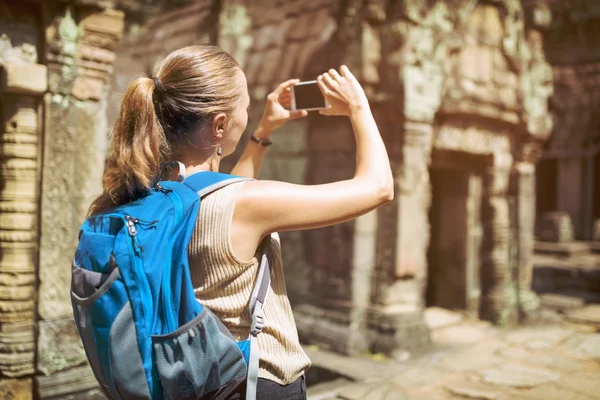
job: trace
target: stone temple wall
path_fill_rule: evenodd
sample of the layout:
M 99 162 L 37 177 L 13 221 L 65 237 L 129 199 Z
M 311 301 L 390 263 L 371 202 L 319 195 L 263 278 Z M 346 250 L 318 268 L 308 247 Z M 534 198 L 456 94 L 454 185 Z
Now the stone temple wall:
M 545 31 L 545 55 L 552 67 L 555 78 L 555 91 L 551 104 L 555 118 L 554 129 L 540 164 L 538 189 L 540 196 L 538 203 L 539 213 L 563 212 L 571 219 L 576 240 L 592 240 L 594 222 L 600 218 L 600 125 L 597 111 L 600 104 L 600 68 L 599 35 L 597 27 L 600 22 L 600 3 L 592 0 L 584 0 L 575 2 L 552 2 L 547 9 L 555 16 Z
M 127 34 L 119 47 L 109 115 L 115 116 L 120 94 L 134 77 L 149 73 L 158 60 L 178 47 L 196 43 L 214 42 L 232 53 L 245 69 L 252 99 L 249 132 L 256 126 L 266 94 L 282 81 L 294 77 L 312 80 L 318 73 L 345 62 L 364 84 L 390 155 L 396 179 L 396 201 L 352 222 L 318 230 L 282 234 L 288 287 L 303 340 L 325 344 L 343 352 L 384 351 L 428 345 L 429 338 L 422 316 L 423 307 L 446 303 L 497 323 L 516 321 L 537 305 L 530 287 L 534 218 L 535 165 L 553 124 L 546 105 L 553 90 L 552 71 L 545 60 L 542 34 L 552 20 L 543 2 L 532 2 L 524 8 L 519 0 L 387 1 L 241 1 L 212 2 L 207 0 L 165 12 Z M 352 177 L 354 169 L 354 143 L 349 123 L 343 119 L 310 115 L 307 119 L 293 122 L 274 135 L 274 145 L 267 155 L 260 178 L 314 184 Z M 450 278 L 447 292 L 438 289 Z M 225 161 L 225 170 L 232 166 L 235 158 Z
M 98 394 L 73 324 L 68 295 L 71 257 L 77 241 L 77 231 L 91 199 L 101 191 L 100 180 L 107 147 L 107 133 L 117 111 L 121 93 L 135 77 L 149 74 L 155 64 L 173 49 L 196 43 L 214 42 L 232 53 L 247 73 L 252 101 L 249 131 L 257 125 L 265 95 L 282 81 L 294 77 L 309 79 L 328 69 L 346 63 L 363 83 L 390 156 L 396 184 L 395 201 L 354 221 L 318 230 L 282 234 L 287 283 L 302 341 L 328 346 L 342 353 L 383 352 L 389 355 L 429 345 L 429 334 L 422 315 L 425 306 L 444 305 L 499 324 L 516 322 L 537 305 L 530 289 L 534 218 L 536 162 L 552 128 L 547 102 L 553 91 L 553 73 L 545 59 L 544 36 L 552 20 L 543 1 L 522 3 L 517 0 L 357 0 L 179 1 L 143 7 L 128 1 L 31 1 L 0 5 L 1 126 L 0 143 L 0 395 L 6 398 L 92 398 Z M 348 120 L 311 114 L 308 118 L 291 122 L 275 135 L 260 178 L 312 184 L 353 177 L 355 143 Z M 235 157 L 223 165 L 226 170 L 232 167 Z
M 101 189 L 100 182 L 107 144 L 105 107 L 115 48 L 123 29 L 123 12 L 100 8 L 93 2 L 75 3 L 69 6 L 62 2 L 32 2 L 3 2 L 0 6 L 1 127 L 0 146 L 0 397 L 6 399 L 57 399 L 70 397 L 73 393 L 95 395 L 98 386 L 90 372 L 74 323 L 69 295 L 71 258 L 77 242 L 77 233 L 91 200 Z

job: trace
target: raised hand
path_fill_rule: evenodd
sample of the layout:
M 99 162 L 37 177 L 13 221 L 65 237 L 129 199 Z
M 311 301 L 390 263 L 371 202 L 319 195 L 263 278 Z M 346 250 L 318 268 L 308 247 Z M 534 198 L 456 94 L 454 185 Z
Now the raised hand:
M 334 69 L 331 69 L 317 78 L 318 85 L 323 94 L 330 105 L 330 107 L 319 111 L 324 115 L 343 115 L 348 116 L 352 110 L 357 110 L 369 107 L 367 98 L 363 89 L 359 82 L 346 66 L 344 65 L 340 67 L 341 75 Z
M 307 115 L 307 111 L 301 110 L 291 111 L 287 109 L 291 103 L 291 87 L 300 81 L 297 79 L 293 79 L 282 83 L 271 93 L 267 97 L 266 104 L 260 124 L 265 130 L 271 131 L 276 129 L 283 125 L 286 122 L 293 119 L 304 117 Z

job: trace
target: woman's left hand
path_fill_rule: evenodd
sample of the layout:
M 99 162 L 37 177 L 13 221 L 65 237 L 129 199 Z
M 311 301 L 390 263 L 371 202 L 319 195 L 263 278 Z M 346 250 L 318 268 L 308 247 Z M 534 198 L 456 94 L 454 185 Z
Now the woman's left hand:
M 261 127 L 266 131 L 270 132 L 280 127 L 286 122 L 290 120 L 307 116 L 307 111 L 301 110 L 292 111 L 287 109 L 291 103 L 291 87 L 300 81 L 299 79 L 292 79 L 280 84 L 273 92 L 268 95 L 262 118 L 259 125 Z

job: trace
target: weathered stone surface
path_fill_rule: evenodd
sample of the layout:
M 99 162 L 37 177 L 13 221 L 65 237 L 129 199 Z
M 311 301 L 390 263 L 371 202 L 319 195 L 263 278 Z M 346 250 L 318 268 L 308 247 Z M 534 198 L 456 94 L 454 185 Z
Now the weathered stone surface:
M 42 399 L 68 398 L 77 399 L 101 399 L 105 397 L 98 394 L 98 384 L 90 368 L 87 366 L 73 369 L 48 376 L 36 376 L 37 398 Z
M 425 310 L 425 318 L 430 329 L 434 330 L 435 329 L 441 328 L 459 323 L 463 320 L 463 316 L 461 314 L 437 307 L 430 307 Z
M 523 365 L 504 365 L 494 368 L 485 370 L 481 372 L 481 378 L 484 383 L 488 383 L 494 385 L 521 388 L 527 388 L 554 381 L 558 379 L 560 375 L 548 369 L 535 368 L 522 366 Z
M 38 355 L 37 360 L 37 370 L 46 376 L 55 374 L 56 372 L 72 368 L 86 363 L 86 356 L 84 351 L 74 322 L 72 318 L 65 318 L 48 321 L 40 321 L 38 325 L 39 334 L 37 351 Z
M 0 398 L 7 400 L 33 400 L 33 383 L 32 379 L 0 379 Z
M 539 235 L 541 240 L 553 242 L 568 242 L 573 241 L 574 237 L 573 231 L 573 227 L 570 216 L 567 213 L 561 212 L 544 213 L 540 222 Z
M 600 360 L 600 334 L 595 334 L 591 333 L 589 334 L 577 333 L 569 338 L 561 347 L 570 355 L 582 359 L 589 359 L 597 361 Z
M 0 90 L 9 94 L 24 94 L 41 95 L 47 90 L 47 66 L 39 64 L 3 64 L 0 86 Z
M 69 267 L 77 242 L 77 233 L 89 205 L 95 196 L 101 193 L 101 176 L 104 164 L 104 153 L 107 146 L 105 115 L 105 103 L 75 103 L 65 109 L 59 96 L 48 96 L 46 98 L 46 133 L 41 203 L 41 233 L 39 275 L 40 280 L 39 293 L 39 312 L 43 320 L 71 316 L 72 312 L 68 290 L 71 272 Z
M 541 305 L 544 307 L 547 307 L 561 310 L 572 309 L 582 307 L 584 303 L 583 299 L 573 296 L 569 296 L 557 294 L 547 293 L 539 296 Z
M 350 385 L 342 389 L 341 393 L 337 397 L 345 400 L 360 400 L 368 398 L 375 400 L 400 400 L 409 399 L 405 392 L 401 387 L 387 384 L 375 383 L 371 384 L 359 383 L 358 384 Z
M 473 387 L 473 384 L 461 384 L 454 383 L 450 384 L 446 384 L 445 388 L 450 394 L 464 398 L 470 399 L 485 400 L 497 400 L 503 398 L 502 394 L 489 388 Z
M 592 324 L 600 327 L 600 305 L 591 305 L 578 309 L 574 309 L 567 312 L 567 318 L 574 321 Z
M 531 348 L 549 348 L 554 346 L 563 341 L 575 333 L 573 330 L 557 326 L 553 327 L 547 327 L 543 329 L 537 329 L 533 327 L 529 328 L 520 328 L 506 335 L 506 340 L 510 342 Z

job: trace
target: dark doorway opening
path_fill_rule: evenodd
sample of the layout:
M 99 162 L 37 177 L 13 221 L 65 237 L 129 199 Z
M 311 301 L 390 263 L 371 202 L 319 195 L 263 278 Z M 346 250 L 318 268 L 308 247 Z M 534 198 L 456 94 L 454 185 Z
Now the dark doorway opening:
M 556 159 L 542 159 L 536 167 L 536 206 L 537 214 L 539 215 L 545 212 L 556 211 L 557 209 L 557 189 L 558 181 L 557 170 L 558 164 Z
M 461 153 L 445 153 L 433 158 L 430 173 L 432 188 L 432 200 L 429 216 L 431 237 L 428 252 L 428 277 L 426 295 L 426 305 L 466 311 L 469 316 L 478 317 L 481 294 L 480 276 L 482 231 L 481 215 L 482 195 L 482 171 L 481 160 L 473 159 Z

